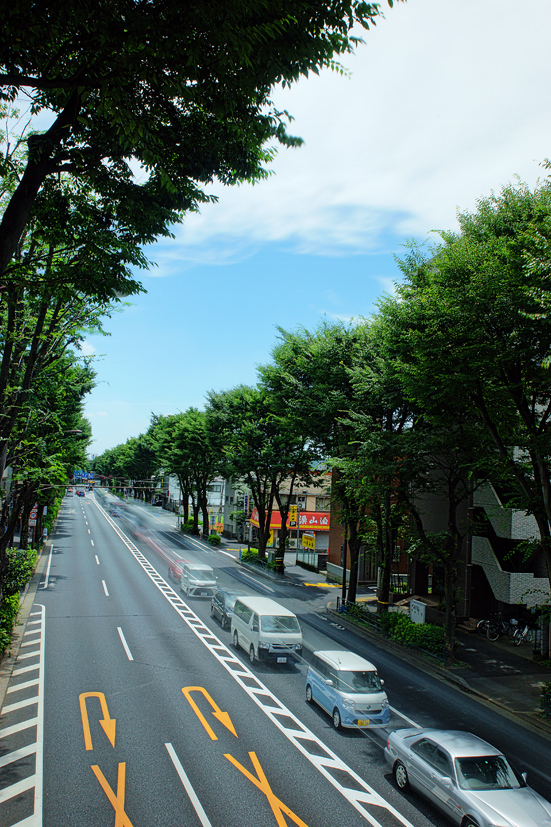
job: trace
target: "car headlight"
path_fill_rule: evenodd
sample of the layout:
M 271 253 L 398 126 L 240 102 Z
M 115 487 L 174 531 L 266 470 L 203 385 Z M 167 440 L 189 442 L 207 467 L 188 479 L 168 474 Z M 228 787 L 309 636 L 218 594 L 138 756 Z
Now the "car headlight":
M 259 642 L 258 644 L 258 648 L 261 649 L 269 649 L 269 644 L 265 642 Z
M 355 704 L 353 700 L 345 698 L 342 703 L 344 708 L 345 708 L 349 710 L 354 710 L 355 708 Z
M 386 698 L 382 701 L 381 706 L 383 709 L 389 707 L 389 702 L 388 698 Z

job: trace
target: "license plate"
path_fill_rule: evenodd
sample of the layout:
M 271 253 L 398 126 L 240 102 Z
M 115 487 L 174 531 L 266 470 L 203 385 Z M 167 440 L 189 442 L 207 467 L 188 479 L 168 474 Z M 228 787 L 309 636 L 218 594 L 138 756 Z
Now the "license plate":
M 287 658 L 285 657 L 277 657 L 277 663 L 285 663 L 287 662 Z
M 201 590 L 200 593 L 201 596 L 205 596 L 207 595 L 207 591 L 205 590 Z
M 370 722 L 370 720 L 368 719 L 358 719 L 357 724 L 359 726 L 368 726 Z

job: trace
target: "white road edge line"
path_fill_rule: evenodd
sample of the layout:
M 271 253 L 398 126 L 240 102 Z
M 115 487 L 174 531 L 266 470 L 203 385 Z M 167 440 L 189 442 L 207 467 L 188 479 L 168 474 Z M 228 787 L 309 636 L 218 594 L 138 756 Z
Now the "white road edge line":
M 44 589 L 48 588 L 49 582 L 49 576 L 53 553 L 54 547 L 52 543 L 50 550 L 48 558 L 48 562 L 45 579 L 40 588 Z

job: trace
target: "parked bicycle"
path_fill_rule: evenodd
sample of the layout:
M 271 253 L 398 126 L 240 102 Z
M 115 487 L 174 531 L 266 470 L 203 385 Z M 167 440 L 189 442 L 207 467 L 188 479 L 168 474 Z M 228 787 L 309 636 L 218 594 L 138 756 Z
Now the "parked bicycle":
M 513 643 L 517 646 L 524 642 L 528 643 L 532 643 L 534 639 L 534 628 L 527 623 L 523 623 L 525 624 L 518 625 L 514 634 Z
M 486 636 L 490 641 L 495 641 L 501 636 L 506 634 L 510 640 L 513 640 L 515 632 L 518 627 L 518 622 L 516 618 L 504 619 L 500 613 L 480 620 L 477 625 L 477 630 L 481 635 Z

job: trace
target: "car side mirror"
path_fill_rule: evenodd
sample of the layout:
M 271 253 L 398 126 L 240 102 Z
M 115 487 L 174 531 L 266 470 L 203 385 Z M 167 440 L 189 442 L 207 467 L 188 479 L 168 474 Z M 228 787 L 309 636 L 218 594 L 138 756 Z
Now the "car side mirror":
M 385 682 L 384 679 L 380 679 L 380 683 L 382 687 L 383 686 Z
M 527 783 L 527 772 L 523 772 L 521 775 L 521 776 L 525 783 Z
M 334 681 L 330 679 L 326 679 L 325 682 L 326 686 L 331 687 L 334 685 L 333 682 Z
M 450 789 L 454 786 L 453 781 L 451 777 L 443 777 L 441 780 L 442 785 L 447 788 Z

